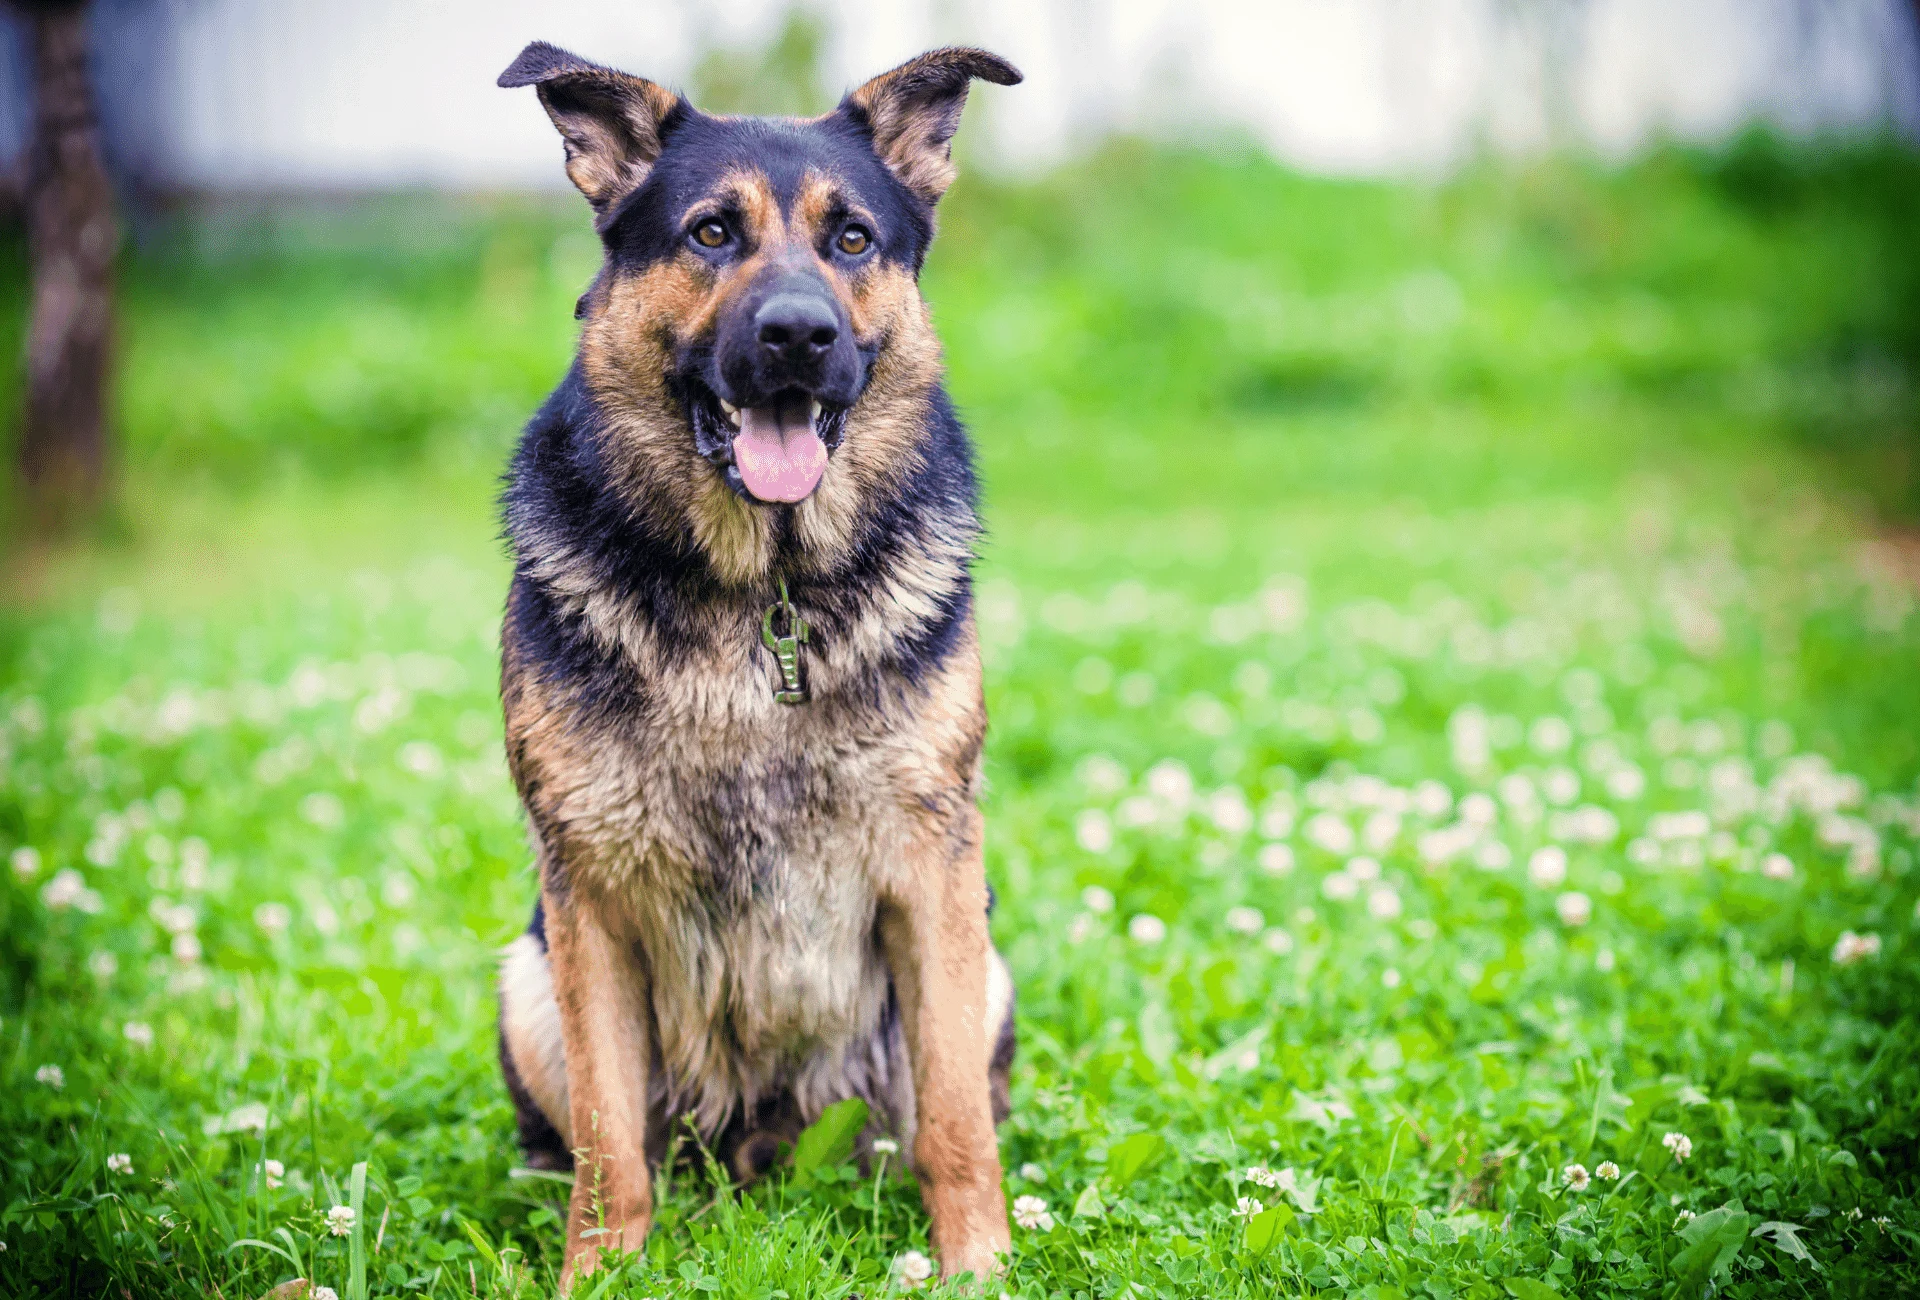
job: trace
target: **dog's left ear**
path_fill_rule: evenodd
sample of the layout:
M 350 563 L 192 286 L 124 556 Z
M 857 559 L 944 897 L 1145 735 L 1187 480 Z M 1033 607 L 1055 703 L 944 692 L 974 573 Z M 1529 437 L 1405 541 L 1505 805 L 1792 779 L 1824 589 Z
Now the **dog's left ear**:
M 535 85 L 541 102 L 564 140 L 567 174 L 594 207 L 597 227 L 603 228 L 621 198 L 639 186 L 662 150 L 668 117 L 681 105 L 680 96 L 650 81 L 600 66 L 543 41 L 530 43 L 496 81 L 502 89 Z
M 951 141 L 959 123 L 971 80 L 977 78 L 1008 87 L 1022 82 L 1022 74 L 1005 60 L 981 49 L 954 47 L 929 52 L 867 82 L 848 96 L 839 110 L 867 126 L 876 152 L 903 184 L 930 205 L 937 203 L 953 181 L 956 171 L 951 160 Z

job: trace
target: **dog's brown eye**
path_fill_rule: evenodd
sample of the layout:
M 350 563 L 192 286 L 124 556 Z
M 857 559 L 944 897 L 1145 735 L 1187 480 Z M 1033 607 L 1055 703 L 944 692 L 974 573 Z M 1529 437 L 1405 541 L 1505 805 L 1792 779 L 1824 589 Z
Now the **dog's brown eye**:
M 849 226 L 840 236 L 837 242 L 840 250 L 849 255 L 858 255 L 866 251 L 870 243 L 870 235 L 860 226 Z
M 728 237 L 725 226 L 719 220 L 708 220 L 699 224 L 693 232 L 695 241 L 706 248 L 718 248 L 726 242 Z

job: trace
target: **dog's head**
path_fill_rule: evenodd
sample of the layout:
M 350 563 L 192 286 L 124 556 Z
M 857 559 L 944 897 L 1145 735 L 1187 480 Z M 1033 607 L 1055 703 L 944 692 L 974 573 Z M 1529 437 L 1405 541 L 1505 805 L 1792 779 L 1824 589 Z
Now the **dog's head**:
M 933 210 L 954 176 L 949 149 L 972 78 L 1013 85 L 1021 75 L 1005 61 L 976 49 L 944 49 L 924 55 L 859 87 L 832 112 L 810 120 L 710 116 L 653 82 L 601 67 L 542 42 L 529 45 L 498 80 L 503 87 L 533 85 L 565 142 L 567 174 L 591 203 L 605 250 L 603 269 L 581 302 L 583 370 L 601 405 L 624 415 L 626 468 L 647 488 L 672 492 L 694 514 L 724 511 L 716 492 L 736 511 L 810 502 L 835 458 L 850 466 L 833 477 L 870 478 L 903 453 L 900 432 L 887 433 L 887 408 L 938 382 L 938 357 L 916 280 L 934 230 Z

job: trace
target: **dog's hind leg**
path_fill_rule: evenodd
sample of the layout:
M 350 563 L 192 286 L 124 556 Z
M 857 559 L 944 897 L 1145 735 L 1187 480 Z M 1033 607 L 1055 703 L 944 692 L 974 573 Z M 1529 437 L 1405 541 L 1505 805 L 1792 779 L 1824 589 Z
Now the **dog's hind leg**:
M 991 1053 L 988 1070 L 992 1114 L 995 1125 L 1005 1120 L 1011 1112 L 1010 1075 L 1016 1047 L 1014 1022 L 1015 1006 L 1015 989 L 1010 971 L 1002 955 L 996 949 L 989 949 L 987 1019 Z
M 528 931 L 508 946 L 502 955 L 499 984 L 499 1055 L 503 1076 L 515 1106 L 519 1140 L 527 1164 L 534 1169 L 569 1171 L 574 1164 L 567 1133 L 569 1122 L 568 1095 L 558 1007 L 554 997 L 541 908 L 537 906 Z

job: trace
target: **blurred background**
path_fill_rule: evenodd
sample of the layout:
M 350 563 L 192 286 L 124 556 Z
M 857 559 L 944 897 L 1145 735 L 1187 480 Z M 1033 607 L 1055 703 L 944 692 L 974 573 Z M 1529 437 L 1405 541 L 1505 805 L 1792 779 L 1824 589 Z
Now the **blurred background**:
M 1912 222 L 1920 80 L 1915 6 L 1899 0 L 1332 0 L 841 4 L 337 3 L 308 5 L 229 0 L 103 0 L 0 6 L 0 348 L 23 361 L 0 379 L 9 450 L 14 594 L 60 585 L 45 569 L 73 544 L 154 542 L 198 506 L 225 520 L 233 491 L 494 470 L 522 418 L 563 368 L 573 330 L 566 308 L 597 258 L 583 209 L 564 185 L 558 140 L 530 97 L 495 90 L 492 77 L 533 36 L 685 88 L 713 109 L 813 113 L 871 73 L 937 43 L 975 42 L 1009 55 L 1029 76 L 1017 91 L 976 94 L 960 144 L 967 172 L 927 281 L 949 335 L 960 398 L 980 423 L 992 489 L 1054 491 L 1058 474 L 1027 478 L 1032 453 L 1082 418 L 1118 422 L 1149 441 L 1202 419 L 1272 437 L 1339 412 L 1377 427 L 1383 403 L 1413 409 L 1570 392 L 1658 394 L 1670 435 L 1704 422 L 1740 439 L 1798 439 L 1891 516 L 1912 511 L 1913 369 L 1920 338 Z M 1134 491 L 1120 436 L 1074 446 L 1076 487 Z M 28 343 L 37 257 L 41 328 Z
M 1901 0 L 1321 0 L 860 6 L 748 0 L 734 4 L 261 4 L 247 0 L 99 0 L 94 4 L 14 4 L 0 14 L 0 347 L 27 358 L 32 196 L 49 205 L 41 283 L 72 284 L 84 310 L 47 302 L 39 356 L 0 380 L 16 474 L 9 511 L 42 537 L 87 521 L 138 529 L 144 493 L 174 499 L 192 483 L 378 474 L 426 461 L 490 470 L 564 361 L 572 327 L 563 308 L 596 261 L 584 210 L 565 188 L 557 138 L 530 97 L 493 89 L 493 75 L 533 35 L 687 89 L 711 108 L 817 112 L 867 75 L 941 42 L 985 43 L 1026 69 L 1019 90 L 977 94 L 960 146 L 972 181 L 956 194 L 930 280 L 947 320 L 962 396 L 984 419 L 990 461 L 1045 436 L 1051 402 L 1161 428 L 1204 413 L 1263 422 L 1419 390 L 1430 397 L 1556 381 L 1694 390 L 1718 373 L 1753 433 L 1786 432 L 1857 461 L 1857 486 L 1885 505 L 1911 505 L 1914 134 L 1920 115 L 1919 10 Z

